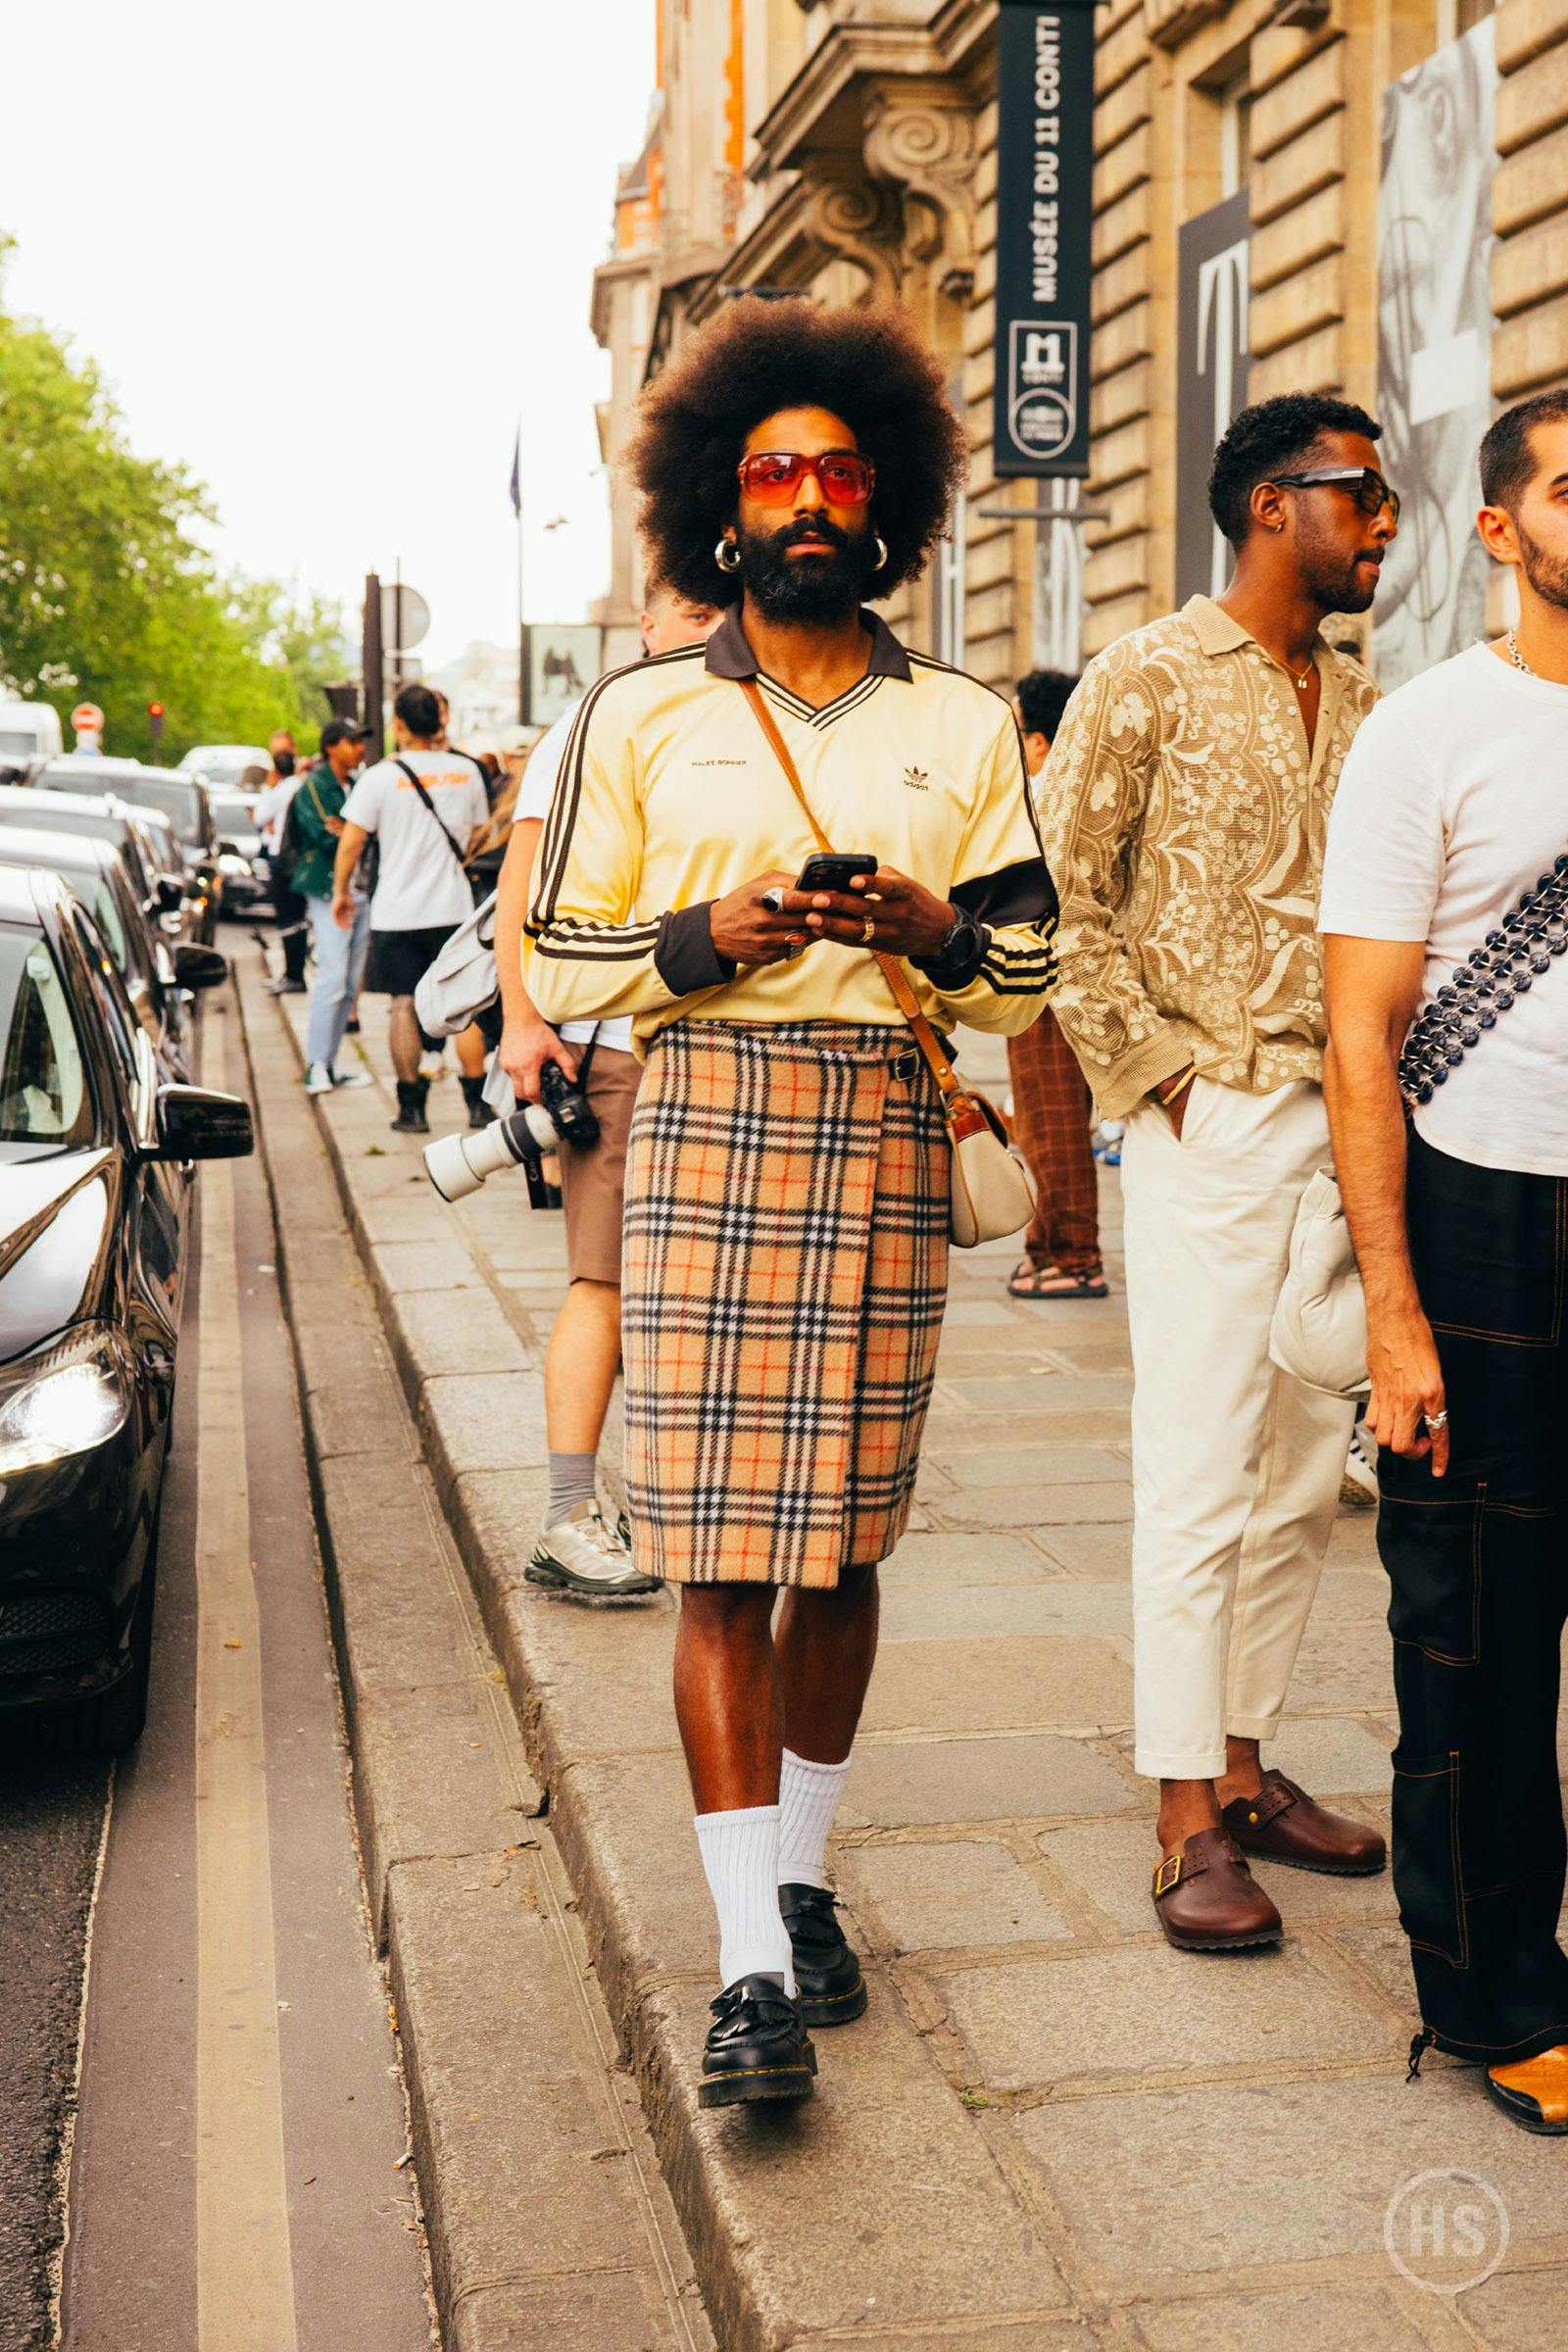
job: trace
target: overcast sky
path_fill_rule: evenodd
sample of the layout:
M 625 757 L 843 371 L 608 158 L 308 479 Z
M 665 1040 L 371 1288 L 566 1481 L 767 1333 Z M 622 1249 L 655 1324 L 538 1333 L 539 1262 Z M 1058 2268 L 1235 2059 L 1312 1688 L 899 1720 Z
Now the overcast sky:
M 0 48 L 6 129 L 0 144 L 0 228 L 18 241 L 6 271 L 7 307 L 39 318 L 99 363 L 140 454 L 183 461 L 209 488 L 220 512 L 220 558 L 246 572 L 292 579 L 357 609 L 366 570 L 402 568 L 434 610 L 426 662 L 449 660 L 472 637 L 514 642 L 516 540 L 507 488 L 517 414 L 522 413 L 528 617 L 572 620 L 607 583 L 608 534 L 592 405 L 607 390 L 607 364 L 587 328 L 591 270 L 608 248 L 615 168 L 640 149 L 652 85 L 654 0 L 270 0 L 263 11 L 205 0 L 74 0 L 73 5 L 8 9 Z

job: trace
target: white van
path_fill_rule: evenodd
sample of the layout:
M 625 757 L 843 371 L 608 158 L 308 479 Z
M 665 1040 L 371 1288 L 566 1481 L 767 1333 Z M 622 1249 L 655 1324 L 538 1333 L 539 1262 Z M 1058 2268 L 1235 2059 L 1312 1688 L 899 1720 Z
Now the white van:
M 64 748 L 59 714 L 47 704 L 0 702 L 0 763 L 19 764 L 42 758 L 59 758 Z

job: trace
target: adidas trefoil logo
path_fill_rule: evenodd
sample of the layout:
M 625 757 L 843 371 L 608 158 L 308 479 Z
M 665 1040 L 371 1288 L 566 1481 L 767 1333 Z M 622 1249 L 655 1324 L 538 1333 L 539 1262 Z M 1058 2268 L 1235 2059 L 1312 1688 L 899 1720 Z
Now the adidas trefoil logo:
M 905 770 L 903 780 L 907 788 L 923 792 L 928 790 L 928 772 L 912 764 Z

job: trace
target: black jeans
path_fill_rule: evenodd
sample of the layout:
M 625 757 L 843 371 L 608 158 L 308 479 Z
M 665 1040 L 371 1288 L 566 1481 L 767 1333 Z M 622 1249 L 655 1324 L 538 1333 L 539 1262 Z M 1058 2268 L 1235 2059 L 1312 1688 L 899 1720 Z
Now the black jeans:
M 1393 1874 L 1425 2025 L 1439 2046 L 1484 2064 L 1521 2059 L 1568 2039 L 1568 1960 L 1556 1937 L 1567 1853 L 1556 1759 L 1559 1647 L 1568 1602 L 1560 1499 L 1568 1444 L 1568 1351 L 1564 1340 L 1568 1179 L 1482 1168 L 1436 1152 L 1411 1133 L 1406 1211 L 1416 1279 L 1443 1361 L 1452 1452 L 1446 1477 L 1383 1450 L 1378 1544 L 1392 1586 L 1390 1610 L 1400 1731 L 1394 1762 Z

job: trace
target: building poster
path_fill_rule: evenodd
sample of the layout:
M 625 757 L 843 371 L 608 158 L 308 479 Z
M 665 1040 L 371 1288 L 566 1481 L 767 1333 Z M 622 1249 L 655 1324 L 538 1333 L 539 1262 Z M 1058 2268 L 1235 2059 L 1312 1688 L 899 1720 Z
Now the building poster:
M 999 105 L 997 212 L 994 470 L 997 477 L 1085 475 L 1089 472 L 1089 400 L 1094 55 L 1094 11 L 1085 0 L 1065 0 L 1054 8 L 1002 0 L 999 22 Z
M 599 675 L 602 664 L 603 629 L 596 624 L 528 624 L 524 633 L 526 653 L 526 691 L 525 723 L 548 727 L 567 711 Z
M 1382 172 L 1378 204 L 1378 417 L 1385 430 L 1379 452 L 1386 477 L 1402 497 L 1398 535 L 1388 553 L 1374 613 L 1374 662 L 1381 687 L 1389 691 L 1483 635 L 1489 561 L 1475 534 L 1477 444 L 1492 418 L 1490 272 L 1495 71 L 1493 20 L 1488 18 L 1386 88 L 1382 104 Z
M 1175 579 L 1178 604 L 1195 594 L 1218 596 L 1228 583 L 1234 556 L 1212 520 L 1207 502 L 1207 482 L 1215 444 L 1248 400 L 1250 198 L 1246 188 L 1180 226 L 1178 248 L 1178 353 Z

